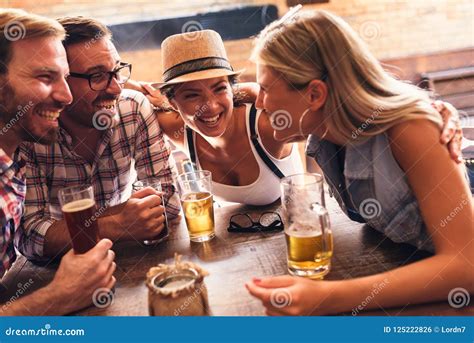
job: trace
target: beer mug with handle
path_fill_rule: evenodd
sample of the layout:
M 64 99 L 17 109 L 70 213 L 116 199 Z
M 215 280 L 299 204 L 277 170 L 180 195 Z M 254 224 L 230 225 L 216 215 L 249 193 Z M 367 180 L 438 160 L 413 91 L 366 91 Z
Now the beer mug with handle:
M 162 193 L 162 187 L 159 178 L 155 177 L 152 177 L 140 180 L 133 183 L 133 191 L 135 192 L 144 188 L 150 187 L 157 191 Z M 167 239 L 169 236 L 168 219 L 167 221 L 166 210 L 164 213 L 165 218 L 164 227 L 162 231 L 158 235 L 152 239 L 142 241 L 145 246 L 152 246 L 157 244 Z M 163 208 L 165 206 L 162 200 Z
M 287 244 L 288 270 L 290 274 L 315 279 L 323 278 L 330 270 L 331 258 L 333 250 L 333 244 L 328 212 L 323 205 L 324 199 L 323 176 L 311 173 L 292 175 L 281 179 L 282 203 L 282 211 L 285 228 L 285 235 Z

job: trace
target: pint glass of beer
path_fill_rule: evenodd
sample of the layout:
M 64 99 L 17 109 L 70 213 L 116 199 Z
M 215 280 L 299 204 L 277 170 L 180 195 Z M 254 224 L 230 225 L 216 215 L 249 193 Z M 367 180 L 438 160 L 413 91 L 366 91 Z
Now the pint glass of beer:
M 210 171 L 201 170 L 182 174 L 178 176 L 178 187 L 180 195 L 180 199 L 186 222 L 191 241 L 198 242 L 202 242 L 207 241 L 215 237 L 214 226 L 214 221 L 213 198 L 211 187 L 212 180 Z
M 289 176 L 281 180 L 282 202 L 282 210 L 287 245 L 288 261 L 288 270 L 290 274 L 315 279 L 323 278 L 330 270 L 331 258 L 333 250 L 333 242 L 328 213 L 322 204 L 324 204 L 323 177 L 318 174 L 310 174 L 306 173 Z
M 161 182 L 160 182 L 159 178 L 150 177 L 152 178 L 149 178 L 137 181 L 133 185 L 133 191 L 135 192 L 144 188 L 150 187 L 159 192 L 162 192 Z M 166 211 L 164 214 L 165 220 L 164 227 L 162 231 L 154 238 L 149 240 L 144 240 L 142 244 L 149 246 L 155 245 L 165 240 L 169 237 L 168 223 L 166 215 Z M 165 203 L 162 202 L 163 208 Z
M 99 239 L 99 231 L 96 212 L 93 190 L 92 186 L 77 186 L 60 189 L 58 193 L 58 196 L 62 212 L 66 221 L 68 229 L 72 242 L 73 249 L 76 254 L 83 254 L 95 246 Z

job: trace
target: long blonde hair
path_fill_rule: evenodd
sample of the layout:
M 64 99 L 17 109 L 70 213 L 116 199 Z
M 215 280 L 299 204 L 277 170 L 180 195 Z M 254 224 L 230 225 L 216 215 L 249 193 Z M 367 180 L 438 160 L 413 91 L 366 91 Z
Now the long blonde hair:
M 442 123 L 440 115 L 431 107 L 428 93 L 410 84 L 397 80 L 384 71 L 380 64 L 370 52 L 368 48 L 347 23 L 340 18 L 325 11 L 309 11 L 300 13 L 283 23 L 275 22 L 266 27 L 256 40 L 252 56 L 252 60 L 270 67 L 282 76 L 294 89 L 303 89 L 313 79 L 324 80 L 328 89 L 328 96 L 323 108 L 324 120 L 328 130 L 334 138 L 344 141 L 352 139 L 363 140 L 385 131 L 392 126 L 407 120 L 425 118 L 439 125 Z

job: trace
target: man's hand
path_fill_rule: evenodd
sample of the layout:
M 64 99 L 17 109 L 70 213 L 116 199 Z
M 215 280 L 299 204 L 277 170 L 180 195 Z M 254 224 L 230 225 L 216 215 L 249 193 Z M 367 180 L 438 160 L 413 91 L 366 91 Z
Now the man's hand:
M 166 211 L 162 205 L 162 194 L 150 187 L 146 187 L 134 193 L 126 203 L 119 205 L 122 209 L 115 215 L 103 218 L 108 220 L 108 225 L 115 225 L 114 233 L 112 238 L 116 239 L 129 240 L 134 239 L 140 241 L 154 238 L 163 230 L 165 221 L 164 212 Z
M 117 266 L 114 261 L 115 255 L 111 249 L 112 245 L 111 241 L 107 239 L 103 239 L 97 243 L 97 245 L 85 254 L 75 255 L 72 249 L 63 257 L 53 280 L 47 287 L 57 295 L 59 306 L 63 307 L 65 313 L 76 311 L 88 306 L 93 303 L 93 295 L 95 291 L 101 288 L 110 290 L 114 287 L 116 280 L 113 274 Z
M 458 113 L 456 109 L 449 103 L 437 100 L 432 105 L 441 115 L 443 119 L 444 126 L 441 135 L 440 142 L 443 144 L 447 144 L 451 158 L 459 163 L 462 162 L 461 151 L 461 145 L 463 136 Z

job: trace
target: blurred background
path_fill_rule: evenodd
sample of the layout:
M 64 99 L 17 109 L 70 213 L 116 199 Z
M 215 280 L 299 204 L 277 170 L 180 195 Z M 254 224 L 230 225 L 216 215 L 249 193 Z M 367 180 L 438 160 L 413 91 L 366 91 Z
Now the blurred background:
M 229 57 L 235 69 L 247 68 L 242 78 L 245 82 L 255 80 L 255 67 L 248 59 L 252 46 L 252 38 L 266 25 L 281 16 L 292 6 L 299 3 L 304 4 L 304 9 L 323 9 L 328 10 L 344 18 L 368 44 L 373 53 L 386 64 L 386 68 L 400 78 L 433 90 L 437 97 L 451 102 L 460 110 L 464 124 L 474 127 L 474 2 L 470 0 L 431 0 L 421 1 L 399 0 L 236 0 L 134 0 L 104 0 L 100 1 L 80 0 L 0 0 L 1 7 L 16 7 L 54 18 L 69 15 L 93 16 L 109 25 L 114 34 L 114 40 L 123 60 L 133 64 L 133 79 L 143 81 L 158 81 L 161 75 L 160 44 L 169 35 L 182 32 L 189 32 L 209 28 L 218 31 L 224 39 Z
M 252 46 L 252 40 L 266 25 L 284 15 L 292 5 L 303 4 L 303 10 L 324 9 L 343 17 L 366 42 L 371 50 L 390 72 L 399 78 L 431 90 L 434 97 L 452 103 L 459 111 L 464 134 L 462 147 L 465 160 L 474 181 L 474 0 L 425 0 L 421 1 L 401 0 L 219 0 L 104 0 L 100 1 L 82 0 L 0 0 L 0 7 L 15 7 L 53 18 L 71 15 L 79 15 L 95 17 L 109 26 L 114 34 L 114 42 L 123 60 L 133 64 L 132 79 L 139 81 L 157 81 L 161 79 L 160 45 L 165 38 L 172 34 L 209 29 L 217 30 L 224 39 L 229 58 L 235 70 L 246 68 L 241 81 L 255 81 L 255 66 L 248 60 Z M 316 167 L 308 165 L 303 157 L 303 162 L 308 170 L 317 171 Z M 304 144 L 300 144 L 300 154 L 304 157 L 303 148 Z

